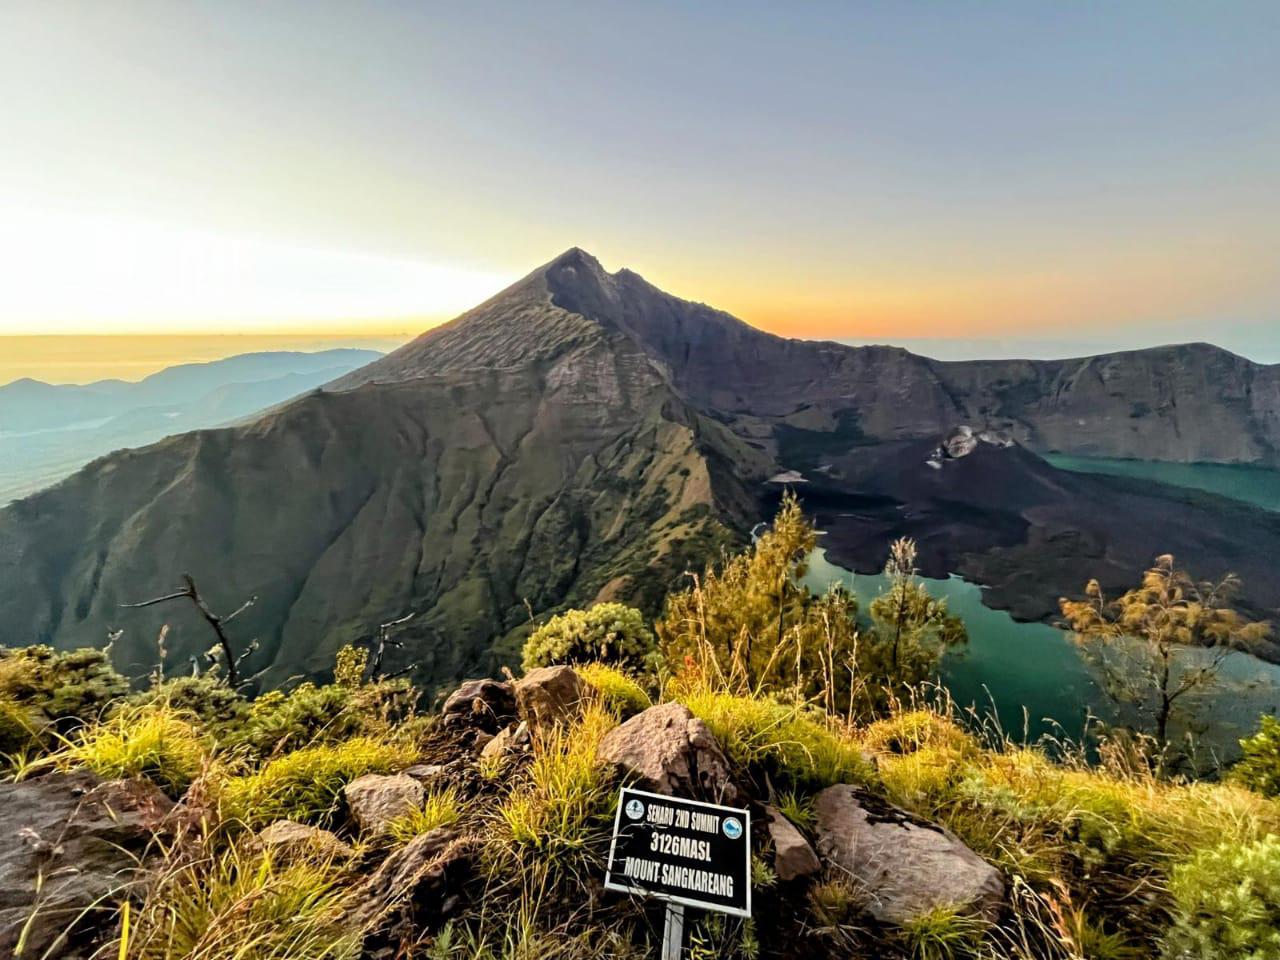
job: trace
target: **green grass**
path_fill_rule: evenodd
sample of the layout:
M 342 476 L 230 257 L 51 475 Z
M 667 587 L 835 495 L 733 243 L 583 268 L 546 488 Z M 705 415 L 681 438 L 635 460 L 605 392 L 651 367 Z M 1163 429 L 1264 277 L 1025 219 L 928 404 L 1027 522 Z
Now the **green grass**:
M 786 704 L 767 696 L 750 698 L 708 690 L 694 690 L 679 698 L 693 714 L 704 721 L 733 763 L 749 770 L 762 772 L 794 784 L 814 788 L 845 782 L 864 782 L 871 774 L 857 744 L 841 734 L 815 711 L 805 706 Z
M 558 728 L 548 737 L 535 744 L 535 752 L 526 783 L 516 788 L 498 810 L 513 843 L 553 854 L 584 849 L 593 831 L 607 818 L 614 791 L 610 771 L 596 759 L 597 746 L 605 734 L 616 725 L 616 718 L 602 708 L 588 705 L 580 721 L 566 729 Z
M 61 766 L 87 768 L 107 779 L 147 777 L 172 794 L 180 793 L 199 775 L 209 755 L 209 745 L 187 714 L 162 705 L 125 708 L 110 719 L 89 725 L 76 734 L 55 758 Z
M 454 825 L 461 818 L 463 811 L 462 800 L 457 789 L 452 787 L 428 794 L 422 807 L 409 812 L 395 819 L 388 825 L 387 832 L 397 843 L 406 843 L 416 837 L 441 827 Z
M 815 815 L 812 800 L 796 791 L 788 790 L 779 794 L 777 798 L 777 808 L 787 820 L 803 830 L 812 830 L 815 824 Z
M 603 705 L 620 718 L 626 718 L 642 711 L 652 705 L 652 701 L 641 685 L 617 667 L 596 663 L 582 666 L 577 669 L 582 678 L 595 689 Z
M 343 922 L 343 910 L 351 901 L 352 878 L 337 864 L 323 859 L 296 860 L 282 866 L 248 851 L 243 844 L 220 850 L 205 849 L 200 856 L 184 857 L 172 853 L 144 890 L 123 944 L 117 941 L 104 956 L 144 960 L 355 960 L 360 954 L 362 932 Z
M 977 918 L 946 908 L 936 908 L 907 922 L 899 929 L 897 936 L 913 960 L 962 960 L 976 956 L 988 924 Z
M 343 787 L 360 776 L 372 773 L 388 773 L 408 767 L 416 758 L 415 749 L 403 744 L 386 742 L 366 737 L 358 737 L 341 743 L 307 747 L 269 761 L 255 773 L 230 779 L 223 785 L 221 796 L 223 815 L 251 826 L 266 824 L 279 819 L 289 819 L 305 823 L 327 825 L 332 822 L 339 806 L 339 797 Z

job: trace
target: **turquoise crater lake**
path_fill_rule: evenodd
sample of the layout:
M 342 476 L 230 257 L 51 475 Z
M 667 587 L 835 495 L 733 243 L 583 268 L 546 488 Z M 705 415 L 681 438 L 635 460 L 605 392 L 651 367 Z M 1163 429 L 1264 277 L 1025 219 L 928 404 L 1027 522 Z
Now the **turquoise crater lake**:
M 981 715 L 996 715 L 1002 728 L 1019 740 L 1048 734 L 1079 739 L 1089 715 L 1112 721 L 1125 719 L 1103 693 L 1094 674 L 1067 633 L 1048 624 L 1016 622 L 1007 612 L 985 606 L 981 587 L 954 576 L 946 580 L 926 580 L 933 595 L 946 598 L 951 611 L 965 619 L 971 642 L 943 657 L 940 679 L 960 707 L 974 706 Z M 1280 667 L 1241 653 L 1229 655 L 1222 672 L 1220 688 L 1195 705 L 1198 721 L 1205 726 L 1202 741 L 1225 757 L 1238 752 L 1237 739 L 1255 730 L 1260 714 L 1280 712 Z M 1280 511 L 1280 472 L 1260 468 L 1202 464 L 1168 464 L 1137 461 L 1050 457 L 1059 468 L 1143 478 L 1210 492 Z M 804 584 L 819 592 L 840 581 L 857 594 L 863 611 L 886 586 L 883 576 L 855 574 L 828 561 L 821 547 L 810 554 Z M 1200 651 L 1187 651 L 1193 659 Z

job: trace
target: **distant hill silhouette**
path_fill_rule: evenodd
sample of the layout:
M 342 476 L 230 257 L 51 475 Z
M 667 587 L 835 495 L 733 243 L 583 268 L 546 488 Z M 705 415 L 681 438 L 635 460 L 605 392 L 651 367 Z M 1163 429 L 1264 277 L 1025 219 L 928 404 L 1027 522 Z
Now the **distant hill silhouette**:
M 184 364 L 168 368 L 135 383 L 113 380 L 86 385 L 53 385 L 25 378 L 0 387 L 0 505 L 57 481 L 95 458 L 120 448 L 141 446 L 176 433 L 233 422 L 294 397 L 381 356 L 377 351 L 339 349 L 310 353 L 281 351 L 246 354 L 206 363 Z

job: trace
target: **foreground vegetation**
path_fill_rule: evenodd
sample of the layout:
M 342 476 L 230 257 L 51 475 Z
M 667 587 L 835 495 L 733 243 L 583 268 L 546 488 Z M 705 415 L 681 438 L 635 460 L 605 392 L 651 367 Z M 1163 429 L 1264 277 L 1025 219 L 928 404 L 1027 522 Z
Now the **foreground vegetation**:
M 1022 744 L 960 714 L 927 678 L 943 648 L 964 640 L 942 606 L 922 591 L 907 549 L 897 549 L 892 591 L 871 605 L 869 624 L 855 619 L 856 599 L 840 591 L 814 598 L 795 586 L 794 574 L 811 532 L 793 503 L 752 551 L 672 597 L 654 632 L 616 608 L 554 621 L 529 641 L 528 664 L 573 661 L 592 691 L 579 712 L 560 726 L 534 733 L 528 750 L 480 756 L 402 681 L 370 680 L 363 650 L 345 649 L 332 682 L 244 699 L 216 675 L 153 680 L 133 693 L 98 651 L 59 654 L 39 647 L 0 653 L 0 731 L 9 779 L 27 779 L 51 770 L 86 768 L 106 777 L 147 777 L 180 803 L 176 827 L 156 841 L 154 866 L 103 903 L 105 935 L 96 956 L 145 960 L 260 958 L 568 958 L 653 956 L 662 911 L 601 889 L 618 781 L 595 753 L 608 730 L 651 705 L 676 700 L 709 725 L 749 797 L 773 803 L 812 837 L 814 795 L 833 783 L 855 783 L 923 818 L 941 823 L 1003 873 L 1008 903 L 993 923 L 941 909 L 899 928 L 876 925 L 863 912 L 863 893 L 833 866 L 807 881 L 780 882 L 762 845 L 753 869 L 754 921 L 692 915 L 688 956 L 738 958 L 815 956 L 953 958 L 1280 958 L 1280 756 L 1273 722 L 1246 746 L 1246 760 L 1222 782 L 1191 781 L 1152 761 L 1139 738 L 1114 735 L 1089 746 Z M 367 879 L 390 853 L 440 829 L 468 849 L 469 872 L 395 925 L 367 907 Z M 365 774 L 403 770 L 414 763 L 443 765 L 421 805 L 378 833 L 358 830 L 344 806 L 342 787 Z M 286 856 L 263 848 L 256 831 L 281 818 L 334 831 L 351 849 L 318 847 Z

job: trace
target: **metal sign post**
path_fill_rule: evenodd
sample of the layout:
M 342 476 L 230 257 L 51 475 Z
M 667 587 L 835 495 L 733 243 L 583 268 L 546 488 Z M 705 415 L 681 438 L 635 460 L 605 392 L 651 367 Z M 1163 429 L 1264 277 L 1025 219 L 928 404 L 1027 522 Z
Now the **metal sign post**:
M 679 960 L 682 953 L 686 906 L 747 918 L 751 917 L 750 846 L 750 817 L 749 810 L 624 788 L 620 795 L 605 880 L 605 889 L 659 899 L 666 902 L 661 960 Z
M 682 951 L 684 927 L 684 906 L 680 904 L 667 902 L 665 913 L 664 932 L 661 953 L 661 960 L 680 960 Z

